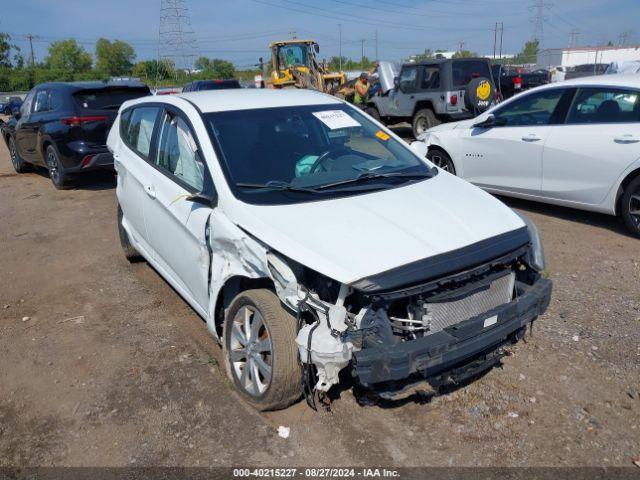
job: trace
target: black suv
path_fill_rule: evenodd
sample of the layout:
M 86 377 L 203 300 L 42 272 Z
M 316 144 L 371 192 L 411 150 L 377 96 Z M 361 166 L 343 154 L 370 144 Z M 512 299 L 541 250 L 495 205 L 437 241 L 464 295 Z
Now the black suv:
M 97 169 L 113 169 L 113 159 L 106 146 L 107 135 L 122 103 L 151 93 L 146 85 L 136 82 L 74 82 L 69 83 L 49 83 L 38 85 L 28 93 L 20 109 L 9 122 L 2 127 L 1 133 L 8 146 L 13 166 L 17 173 L 25 172 L 33 165 L 46 167 L 55 188 L 62 189 L 69 187 L 75 174 Z
M 220 79 L 216 80 L 200 80 L 192 82 L 188 84 L 183 88 L 182 92 L 188 92 L 208 90 L 231 89 L 241 88 L 239 81 L 235 79 Z

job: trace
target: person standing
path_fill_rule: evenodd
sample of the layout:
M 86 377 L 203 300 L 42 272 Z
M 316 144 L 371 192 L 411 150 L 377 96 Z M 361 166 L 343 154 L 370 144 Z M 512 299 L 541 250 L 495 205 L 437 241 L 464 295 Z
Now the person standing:
M 355 84 L 354 103 L 357 106 L 361 107 L 365 106 L 369 99 L 369 91 L 370 85 L 367 74 L 363 72 L 359 77 Z

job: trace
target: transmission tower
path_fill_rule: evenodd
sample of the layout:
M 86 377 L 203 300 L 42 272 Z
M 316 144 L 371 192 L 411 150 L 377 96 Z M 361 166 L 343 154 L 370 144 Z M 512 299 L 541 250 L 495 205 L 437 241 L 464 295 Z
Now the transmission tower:
M 575 28 L 570 32 L 569 48 L 570 47 L 576 47 L 577 45 L 577 39 L 578 37 L 581 33 L 579 29 Z
M 546 2 L 543 0 L 534 0 L 529 9 L 532 13 L 531 21 L 534 23 L 533 39 L 538 41 L 538 47 L 540 51 L 543 47 L 544 39 L 544 23 L 546 19 L 544 12 L 551 7 L 551 4 Z
M 170 62 L 174 64 L 176 69 L 191 69 L 197 52 L 195 33 L 191 25 L 188 8 L 186 4 L 186 0 L 161 0 L 159 35 L 159 46 L 158 51 L 159 61 Z

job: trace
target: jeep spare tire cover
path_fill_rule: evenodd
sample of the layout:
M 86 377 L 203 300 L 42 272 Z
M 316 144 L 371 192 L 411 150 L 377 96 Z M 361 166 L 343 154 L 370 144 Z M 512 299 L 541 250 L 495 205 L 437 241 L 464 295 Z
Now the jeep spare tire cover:
M 465 107 L 470 111 L 479 113 L 485 111 L 492 103 L 495 91 L 494 87 L 491 81 L 483 77 L 479 77 L 471 80 L 467 85 L 465 91 Z

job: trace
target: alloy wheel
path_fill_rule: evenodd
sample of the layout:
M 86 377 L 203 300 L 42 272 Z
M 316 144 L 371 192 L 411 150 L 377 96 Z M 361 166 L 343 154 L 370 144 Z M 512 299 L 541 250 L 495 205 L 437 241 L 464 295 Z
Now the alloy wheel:
M 629 215 L 636 228 L 640 228 L 640 187 L 629 197 Z
M 47 153 L 47 157 L 46 161 L 50 176 L 52 180 L 55 184 L 58 184 L 60 179 L 60 174 L 59 169 L 58 160 L 54 152 L 50 148 Z
M 14 139 L 10 137 L 9 147 L 10 151 L 10 155 L 12 164 L 17 171 L 20 167 L 20 164 Z
M 430 161 L 435 165 L 445 171 L 449 172 L 451 171 L 449 162 L 441 155 L 436 153 L 436 154 L 431 155 Z
M 253 396 L 258 396 L 265 392 L 270 384 L 272 376 L 272 360 L 273 356 L 271 338 L 267 326 L 261 313 L 254 307 L 245 305 L 238 311 L 233 320 L 230 338 L 229 355 L 233 374 L 239 385 L 249 394 Z

